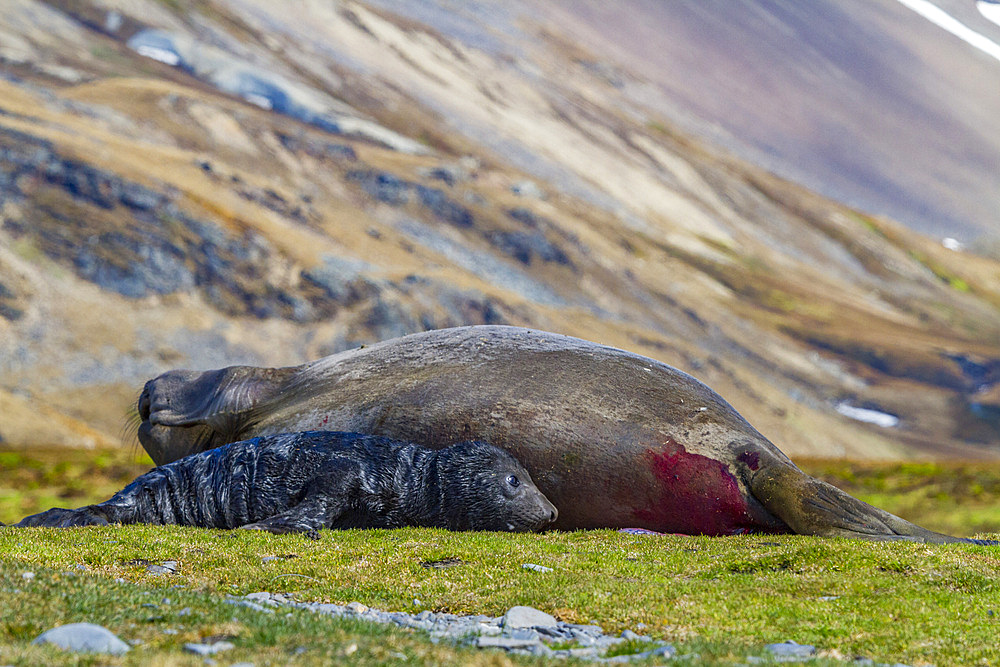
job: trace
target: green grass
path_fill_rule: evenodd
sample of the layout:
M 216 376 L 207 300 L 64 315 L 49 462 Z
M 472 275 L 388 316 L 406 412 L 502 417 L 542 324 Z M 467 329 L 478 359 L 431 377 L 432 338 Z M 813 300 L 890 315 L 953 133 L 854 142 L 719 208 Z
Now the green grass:
M 995 640 L 1000 613 L 1000 553 L 990 547 L 893 544 L 787 536 L 715 538 L 630 536 L 608 531 L 515 535 L 492 533 L 463 534 L 423 529 L 327 532 L 316 542 L 300 537 L 168 527 L 132 526 L 76 529 L 0 529 L 0 603 L 6 612 L 0 628 L 0 661 L 30 661 L 41 649 L 27 644 L 38 633 L 57 624 L 85 620 L 102 624 L 126 639 L 143 641 L 121 664 L 181 658 L 182 643 L 220 634 L 235 635 L 238 648 L 225 659 L 315 664 L 332 658 L 350 641 L 359 645 L 357 659 L 377 663 L 391 653 L 433 652 L 415 664 L 488 659 L 451 646 L 431 646 L 418 635 L 321 618 L 302 613 L 266 615 L 222 603 L 223 594 L 240 595 L 260 590 L 291 592 L 300 600 L 363 603 L 385 609 L 414 611 L 425 608 L 458 613 L 500 614 L 514 604 L 530 604 L 571 622 L 597 622 L 614 633 L 644 623 L 646 633 L 721 663 L 760 651 L 765 643 L 793 639 L 844 656 L 862 655 L 890 663 L 995 664 L 1000 658 Z M 146 562 L 178 561 L 177 574 L 157 577 L 146 572 Z M 426 568 L 421 563 L 455 557 L 463 564 L 447 568 Z M 552 573 L 537 573 L 520 567 L 525 561 L 553 567 Z M 23 570 L 37 573 L 29 583 L 19 577 Z M 309 646 L 308 654 L 294 655 L 297 646 Z M 264 563 L 264 556 L 286 556 Z
M 500 614 L 515 604 L 533 605 L 569 622 L 597 622 L 610 632 L 633 629 L 674 644 L 682 654 L 698 653 L 696 664 L 734 664 L 761 653 L 765 643 L 788 640 L 816 645 L 826 657 L 809 664 L 841 664 L 835 658 L 871 657 L 878 662 L 947 665 L 997 664 L 1000 660 L 1000 548 L 965 545 L 931 546 L 785 536 L 744 536 L 727 538 L 630 536 L 607 530 L 521 535 L 425 530 L 324 531 L 319 542 L 296 536 L 174 527 L 132 526 L 57 530 L 0 528 L 0 664 L 202 664 L 201 658 L 182 652 L 183 643 L 223 634 L 238 648 L 215 657 L 224 665 L 244 660 L 258 664 L 328 664 L 346 659 L 363 664 L 427 664 L 538 664 L 538 660 L 430 642 L 424 635 L 294 611 L 266 614 L 224 603 L 224 597 L 263 590 L 294 594 L 299 601 L 354 602 L 389 610 Z M 943 516 L 967 504 L 985 517 L 981 523 L 996 531 L 1000 472 L 983 465 L 808 463 L 803 467 L 891 510 L 913 506 L 918 523 L 941 529 L 923 516 L 935 508 Z M 45 454 L 17 453 L 18 481 L 41 480 L 36 489 L 22 490 L 22 500 L 43 489 L 58 497 L 60 484 L 90 473 L 109 486 L 143 464 L 118 460 L 126 454 L 109 453 L 104 465 L 91 464 L 100 456 L 63 451 L 59 467 Z M 143 642 L 125 657 L 76 658 L 29 642 L 49 626 L 84 620 L 104 625 L 124 639 Z M 11 457 L 0 455 L 4 520 L 13 519 L 8 474 Z M 156 577 L 145 571 L 147 562 L 178 561 L 178 573 Z M 972 534 L 975 522 L 959 524 L 976 512 L 949 519 L 950 533 Z M 527 562 L 554 568 L 545 574 L 520 567 Z M 91 502 L 86 496 L 74 495 L 63 506 Z M 448 560 L 451 567 L 425 567 L 425 563 Z M 27 570 L 37 574 L 31 581 L 20 577 Z

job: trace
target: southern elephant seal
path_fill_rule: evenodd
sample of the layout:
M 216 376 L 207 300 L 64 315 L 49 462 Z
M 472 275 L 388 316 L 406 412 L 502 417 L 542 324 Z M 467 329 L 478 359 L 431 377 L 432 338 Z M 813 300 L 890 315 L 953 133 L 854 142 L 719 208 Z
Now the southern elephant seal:
M 806 475 L 709 387 L 685 373 L 653 359 L 563 335 L 505 326 L 471 326 L 420 333 L 340 353 L 293 368 L 233 367 L 206 372 L 170 371 L 148 382 L 139 398 L 139 440 L 157 464 L 244 438 L 282 432 L 324 429 L 370 433 L 408 440 L 433 448 L 468 439 L 483 439 L 512 453 L 528 470 L 538 487 L 559 508 L 558 529 L 639 527 L 661 532 L 714 535 L 767 532 L 942 543 L 966 540 L 931 532 L 858 500 L 832 486 Z
M 387 528 L 407 526 L 439 527 L 454 530 L 528 531 L 544 527 L 556 518 L 556 509 L 535 486 L 526 470 L 508 453 L 484 442 L 463 442 L 437 450 L 378 436 L 323 431 L 264 436 L 199 453 L 153 469 L 141 476 L 105 502 L 76 509 L 53 509 L 23 519 L 16 527 L 44 526 L 55 527 L 136 523 L 189 525 L 213 528 L 249 528 L 279 533 L 316 531 L 322 528 Z

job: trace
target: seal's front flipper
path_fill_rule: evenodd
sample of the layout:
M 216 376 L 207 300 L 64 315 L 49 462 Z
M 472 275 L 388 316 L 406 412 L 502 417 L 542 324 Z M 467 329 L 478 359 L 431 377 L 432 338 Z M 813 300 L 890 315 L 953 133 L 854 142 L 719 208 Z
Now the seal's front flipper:
M 298 532 L 307 533 L 316 531 L 329 526 L 326 503 L 317 499 L 307 500 L 280 513 L 261 521 L 244 525 L 239 528 L 245 529 L 262 530 L 277 534 L 294 533 Z
M 87 506 L 77 509 L 53 508 L 44 512 L 29 516 L 16 523 L 13 527 L 70 527 L 94 525 L 109 525 L 108 517 L 96 506 Z
M 750 487 L 753 494 L 769 511 L 780 518 L 797 534 L 882 540 L 901 540 L 931 543 L 971 542 L 990 545 L 989 541 L 957 538 L 929 531 L 859 500 L 831 485 L 807 475 L 792 465 L 777 464 L 763 467 L 754 474 L 750 481 Z

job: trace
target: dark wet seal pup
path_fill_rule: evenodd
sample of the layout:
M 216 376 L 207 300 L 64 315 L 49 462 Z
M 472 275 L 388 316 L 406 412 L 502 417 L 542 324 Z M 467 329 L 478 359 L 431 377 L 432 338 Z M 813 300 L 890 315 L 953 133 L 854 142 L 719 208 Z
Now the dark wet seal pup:
M 641 528 L 659 532 L 714 535 L 763 532 L 941 543 L 970 541 L 931 532 L 858 500 L 832 486 L 805 474 L 714 391 L 689 375 L 653 359 L 571 337 L 514 327 L 476 326 L 432 331 L 378 343 L 291 368 L 234 367 L 207 372 L 171 371 L 148 382 L 139 400 L 139 439 L 156 463 L 163 463 L 235 440 L 277 432 L 322 429 L 375 433 L 438 448 L 465 439 L 483 439 L 512 453 L 528 470 L 540 490 L 560 509 L 556 529 Z
M 529 531 L 542 528 L 556 519 L 556 509 L 533 483 L 528 473 L 510 454 L 483 442 L 462 442 L 437 451 L 383 437 L 331 432 L 287 433 L 256 438 L 187 457 L 144 474 L 105 502 L 76 509 L 53 509 L 23 519 L 17 527 L 41 526 L 58 527 L 135 523 L 188 525 L 215 528 L 249 528 L 279 533 L 315 531 L 324 528 L 385 528 L 419 526 L 466 530 Z

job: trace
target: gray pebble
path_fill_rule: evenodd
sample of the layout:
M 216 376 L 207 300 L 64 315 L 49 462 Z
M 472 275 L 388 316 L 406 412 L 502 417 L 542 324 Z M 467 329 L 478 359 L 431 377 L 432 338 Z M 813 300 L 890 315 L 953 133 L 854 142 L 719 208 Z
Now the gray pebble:
M 540 635 L 537 631 L 530 629 L 521 628 L 517 629 L 513 629 L 507 636 L 513 639 L 525 640 L 535 642 L 541 641 Z
M 544 627 L 551 627 L 555 626 L 559 623 L 554 617 L 547 613 L 532 607 L 524 606 L 515 606 L 508 610 L 504 616 L 503 625 L 506 628 L 517 628 L 541 626 Z
M 801 658 L 813 655 L 816 651 L 815 647 L 811 645 L 802 645 L 797 643 L 792 640 L 785 641 L 787 642 L 766 645 L 765 649 L 776 656 L 783 657 L 788 657 Z
M 33 640 L 32 644 L 39 644 L 50 643 L 68 651 L 83 652 L 108 653 L 120 656 L 130 650 L 128 645 L 104 627 L 89 623 L 73 623 L 53 628 L 46 631 Z
M 476 642 L 477 647 L 482 648 L 498 648 L 507 649 L 526 648 L 541 643 L 539 638 L 531 639 L 516 639 L 512 637 L 500 636 L 480 636 Z
M 325 603 L 300 603 L 280 594 L 257 592 L 229 602 L 272 613 L 271 606 L 289 607 L 341 617 L 353 617 L 427 632 L 434 643 L 441 641 L 468 642 L 479 648 L 498 648 L 514 653 L 536 656 L 589 659 L 602 662 L 621 663 L 648 657 L 671 658 L 677 653 L 671 645 L 659 645 L 640 653 L 605 658 L 601 655 L 611 646 L 628 640 L 653 641 L 647 637 L 626 629 L 620 637 L 605 635 L 601 626 L 570 624 L 558 621 L 550 615 L 535 608 L 524 606 L 512 607 L 502 618 L 482 615 L 464 616 L 427 610 L 414 614 L 399 611 L 387 612 L 368 607 L 358 602 L 341 605 Z M 577 646 L 570 649 L 554 650 L 545 644 L 564 641 L 577 642 Z
M 273 614 L 275 610 L 263 606 L 252 601 L 243 599 L 226 599 L 225 603 L 249 608 L 261 612 Z
M 539 572 L 552 572 L 553 570 L 552 568 L 540 565 L 530 563 L 522 564 L 522 568 L 531 570 Z
M 151 564 L 146 567 L 146 572 L 157 576 L 167 574 L 172 574 L 176 573 L 177 567 L 177 561 L 165 561 L 159 564 Z
M 235 645 L 230 642 L 224 641 L 220 641 L 213 644 L 191 643 L 186 643 L 183 648 L 185 651 L 203 656 L 210 656 L 222 651 L 234 649 Z

